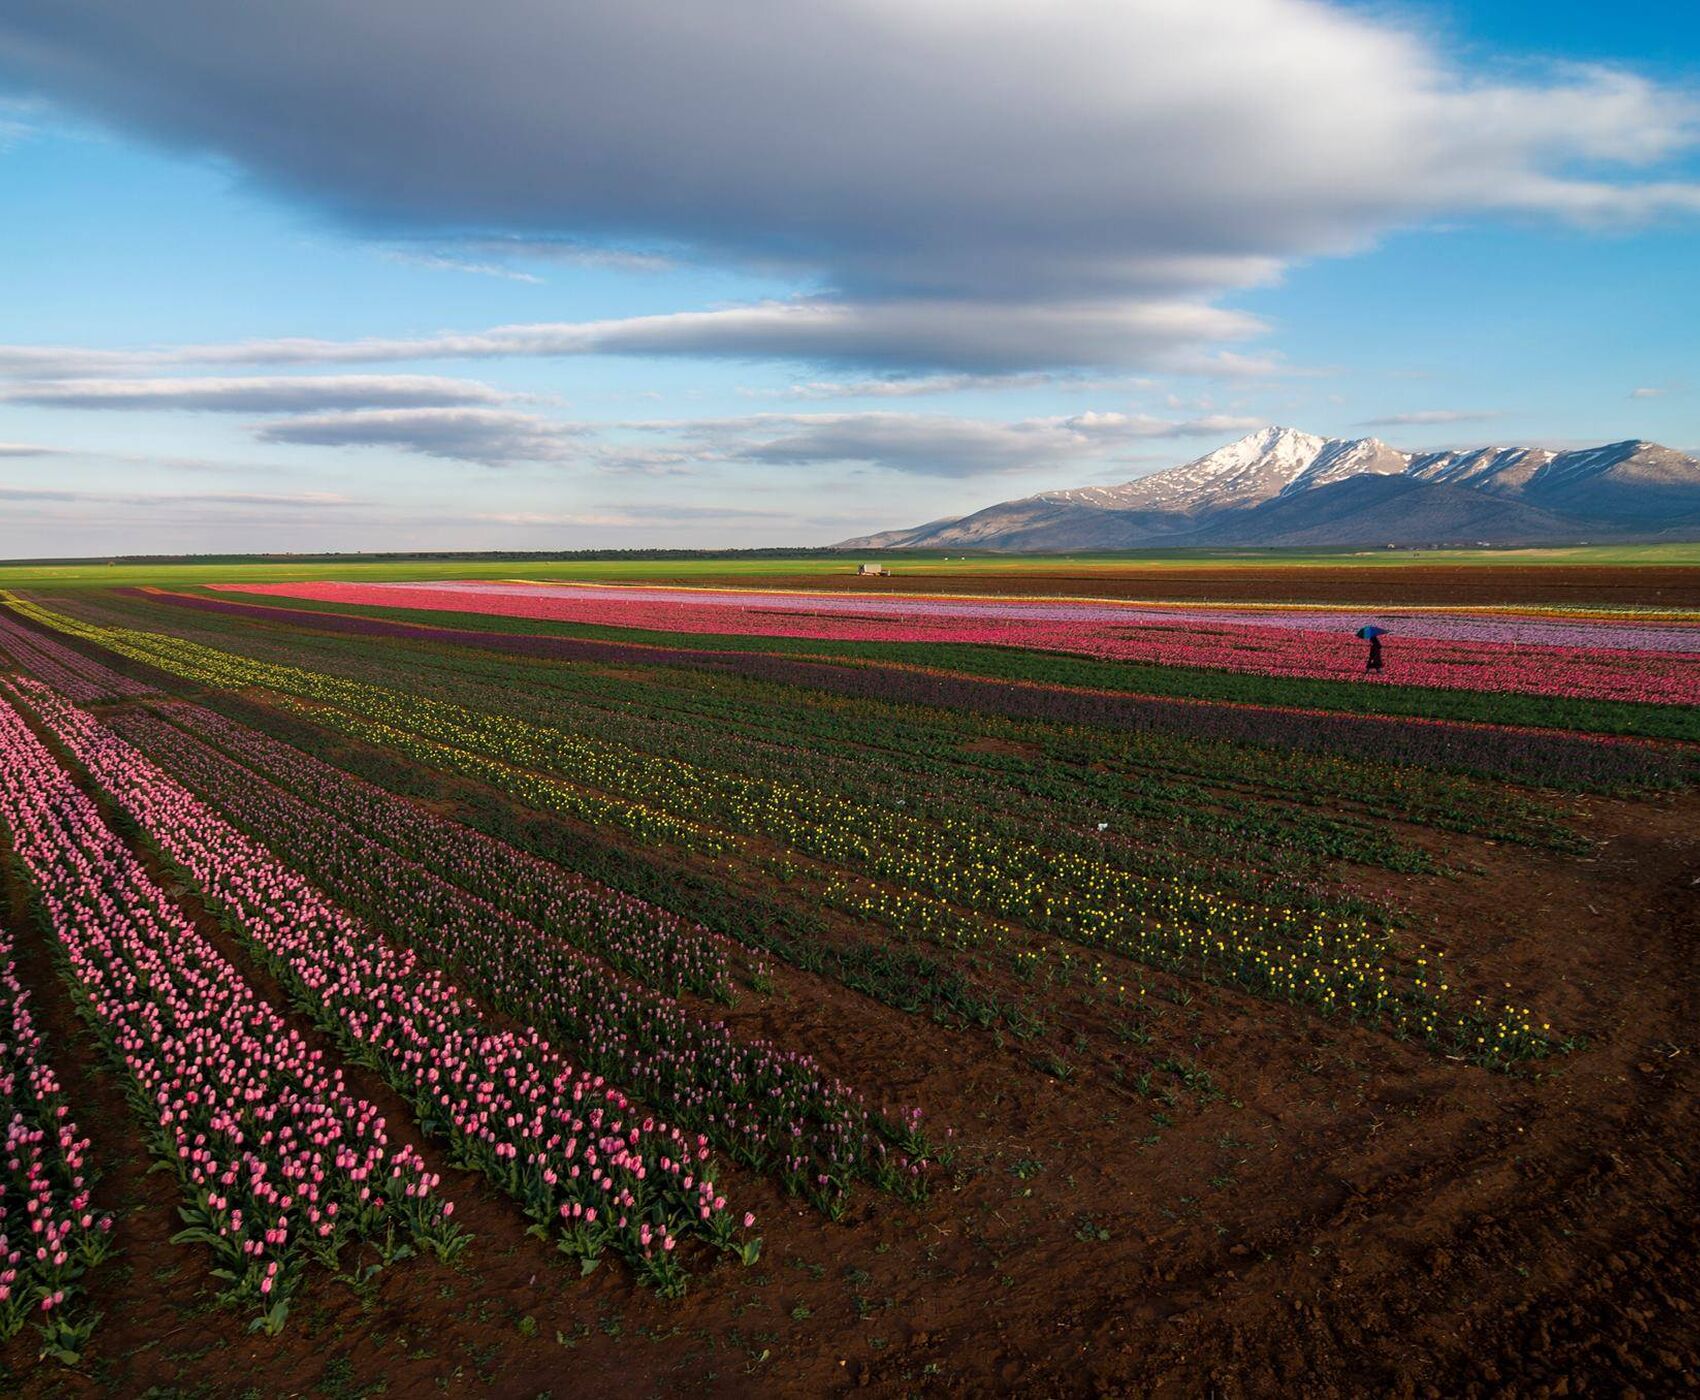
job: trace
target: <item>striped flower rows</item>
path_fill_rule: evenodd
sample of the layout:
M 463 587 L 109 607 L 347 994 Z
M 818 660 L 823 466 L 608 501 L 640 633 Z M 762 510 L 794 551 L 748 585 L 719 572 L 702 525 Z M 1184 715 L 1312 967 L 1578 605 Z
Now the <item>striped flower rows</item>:
M 604 886 L 410 803 L 270 737 L 197 705 L 174 704 L 158 707 L 169 719 L 350 826 L 363 836 L 412 859 L 441 879 L 602 959 L 646 985 L 675 995 L 687 991 L 731 1001 L 737 947 L 728 939 L 647 902 Z M 758 964 L 751 973 L 759 977 L 765 970 Z
M 494 782 L 534 805 L 574 812 L 576 799 L 619 800 L 644 818 L 621 823 L 642 841 L 710 851 L 741 847 L 751 835 L 902 887 L 902 908 L 841 882 L 828 897 L 851 912 L 925 934 L 934 920 L 914 918 L 939 895 L 977 914 L 1016 919 L 1042 932 L 1126 955 L 1168 970 L 1232 981 L 1256 994 L 1351 1014 L 1493 1065 L 1547 1053 L 1549 1029 L 1527 1008 L 1470 995 L 1422 963 L 1390 958 L 1380 935 L 1357 918 L 1343 919 L 1228 898 L 1213 880 L 1158 874 L 995 837 L 974 824 L 923 821 L 865 807 L 797 784 L 756 780 L 444 701 L 289 665 L 260 661 L 175 638 L 123 629 L 90 627 L 85 631 L 106 645 L 207 684 L 230 688 L 256 686 L 311 702 L 309 718 L 429 764 Z M 761 849 L 750 845 L 745 858 L 761 863 Z M 85 627 L 55 616 L 54 625 Z
M 149 1124 L 152 1149 L 177 1172 L 189 1228 L 179 1237 L 212 1249 L 226 1302 L 260 1309 L 255 1325 L 278 1331 L 308 1262 L 333 1263 L 350 1242 L 372 1242 L 391 1259 L 406 1240 L 450 1253 L 460 1240 L 434 1178 L 412 1146 L 390 1144 L 384 1120 L 369 1102 L 355 1098 L 342 1081 L 171 903 L 5 698 L 0 699 L 0 813 L 81 1008 L 124 1076 L 132 1101 Z
M 4 612 L 0 612 L 0 657 L 10 656 L 22 667 L 72 700 L 83 703 L 158 693 L 151 686 L 121 674 L 36 631 L 22 627 Z
M 605 968 L 526 921 L 458 888 L 321 809 L 314 809 L 204 744 L 157 722 L 132 716 L 125 731 L 179 777 L 224 809 L 236 822 L 340 900 L 460 977 L 495 1005 L 580 1047 L 584 1058 L 683 1122 L 699 1128 L 746 1164 L 776 1173 L 787 1187 L 837 1214 L 858 1177 L 893 1189 L 918 1190 L 923 1179 L 912 1114 L 899 1127 L 875 1118 L 852 1090 L 808 1058 L 763 1042 L 742 1042 L 666 997 L 620 984 Z
M 1226 979 L 1260 995 L 1345 1012 L 1495 1064 L 1545 1052 L 1547 1035 L 1526 1008 L 1453 998 L 1451 985 L 1391 959 L 1383 935 L 1359 918 L 1340 918 L 1231 898 L 1214 881 L 1170 871 L 1150 874 L 1097 858 L 993 835 L 982 823 L 912 818 L 795 784 L 755 779 L 433 699 L 309 671 L 210 653 L 201 665 L 230 684 L 236 677 L 340 708 L 313 710 L 314 720 L 400 750 L 422 761 L 497 782 L 527 799 L 560 806 L 587 785 L 594 794 L 614 794 L 675 825 L 689 817 L 706 838 L 661 837 L 644 825 L 627 826 L 639 839 L 717 850 L 747 834 L 843 869 L 860 870 L 903 891 L 901 919 L 877 898 L 842 887 L 830 899 L 862 917 L 882 918 L 915 930 L 914 913 L 940 896 L 976 914 L 1010 919 L 1087 947 L 1106 949 L 1173 971 Z M 539 779 L 537 772 L 559 774 L 567 783 Z
M 170 863 L 190 878 L 246 946 L 279 977 L 303 1011 L 412 1100 L 426 1132 L 447 1138 L 460 1158 L 518 1201 L 539 1229 L 589 1265 L 610 1249 L 626 1259 L 642 1279 L 669 1293 L 682 1290 L 686 1276 L 675 1246 L 691 1236 L 748 1252 L 713 1181 L 707 1141 L 638 1114 L 620 1091 L 588 1072 L 576 1071 L 529 1025 L 505 1030 L 445 975 L 331 904 L 310 884 L 97 721 L 33 682 L 20 680 L 12 687 Z

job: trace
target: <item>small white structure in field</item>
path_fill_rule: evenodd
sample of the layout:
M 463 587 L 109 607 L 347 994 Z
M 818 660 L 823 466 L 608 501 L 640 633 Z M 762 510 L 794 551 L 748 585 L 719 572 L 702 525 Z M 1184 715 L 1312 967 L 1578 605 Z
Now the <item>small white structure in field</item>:
M 857 575 L 878 577 L 889 576 L 890 570 L 883 565 L 866 563 L 858 564 Z

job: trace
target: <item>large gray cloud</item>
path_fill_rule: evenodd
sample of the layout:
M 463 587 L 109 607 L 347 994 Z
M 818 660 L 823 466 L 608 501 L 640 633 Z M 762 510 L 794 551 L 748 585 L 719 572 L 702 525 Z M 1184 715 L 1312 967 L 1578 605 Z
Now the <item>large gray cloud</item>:
M 80 378 L 13 385 L 0 389 L 0 400 L 40 406 L 91 409 L 179 409 L 236 412 L 299 412 L 322 409 L 443 406 L 498 403 L 512 396 L 474 381 L 419 375 L 331 375 L 210 378 L 125 379 Z
M 1584 69 L 1484 80 L 1459 72 L 1432 45 L 1373 13 L 1310 0 L 813 0 L 620 0 L 361 0 L 129 0 L 11 0 L 0 17 L 0 71 L 32 90 L 186 149 L 212 153 L 384 235 L 505 236 L 741 262 L 794 272 L 828 293 L 795 306 L 601 325 L 591 338 L 601 350 L 792 356 L 872 363 L 1009 369 L 1056 364 L 1153 364 L 1249 326 L 1208 318 L 1203 302 L 1272 277 L 1292 258 L 1353 250 L 1387 229 L 1439 217 L 1505 211 L 1608 222 L 1700 209 L 1700 190 L 1671 165 L 1695 141 L 1695 100 L 1620 70 Z

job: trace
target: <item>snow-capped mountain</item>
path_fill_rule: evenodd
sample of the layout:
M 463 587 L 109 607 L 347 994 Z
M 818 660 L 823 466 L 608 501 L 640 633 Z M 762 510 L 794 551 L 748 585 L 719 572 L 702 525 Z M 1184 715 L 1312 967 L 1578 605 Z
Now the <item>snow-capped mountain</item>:
M 1298 484 L 1330 444 L 1327 439 L 1286 428 L 1271 427 L 1244 437 L 1190 463 L 1111 489 L 1106 494 L 1116 499 L 1123 508 L 1157 508 L 1194 512 L 1230 505 L 1255 503 L 1273 497 Z
M 1700 460 L 1639 440 L 1568 452 L 1522 447 L 1487 447 L 1464 451 L 1406 453 L 1373 438 L 1332 439 L 1272 425 L 1191 462 L 1120 485 L 1057 491 L 1001 503 L 967 515 L 844 542 L 852 548 L 976 547 L 1030 552 L 1166 544 L 1345 544 L 1486 541 L 1504 543 L 1700 532 Z

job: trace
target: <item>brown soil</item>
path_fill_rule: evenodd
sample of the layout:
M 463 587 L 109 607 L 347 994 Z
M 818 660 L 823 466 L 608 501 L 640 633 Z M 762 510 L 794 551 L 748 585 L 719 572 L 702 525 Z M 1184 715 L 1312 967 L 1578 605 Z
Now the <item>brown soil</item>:
M 25 933 L 22 973 L 35 988 L 73 1104 L 103 1166 L 102 1203 L 122 1209 L 123 1252 L 93 1279 L 102 1325 L 77 1371 L 36 1363 L 26 1335 L 3 1352 L 23 1394 L 137 1395 L 154 1385 L 184 1394 L 465 1395 L 930 1393 L 1315 1395 L 1674 1394 L 1700 1386 L 1696 1030 L 1700 1022 L 1700 796 L 1634 802 L 1573 801 L 1575 820 L 1599 845 L 1588 859 L 1446 836 L 1450 875 L 1358 875 L 1444 932 L 1449 959 L 1509 983 L 1558 1028 L 1587 1044 L 1514 1076 L 1488 1073 L 1370 1033 L 1224 991 L 1152 976 L 1150 1056 L 1195 1059 L 1223 1091 L 1145 1099 L 1090 1072 L 1060 1084 L 978 1033 L 947 1030 L 783 968 L 771 999 L 747 998 L 729 1018 L 741 1034 L 773 1034 L 885 1098 L 924 1103 L 936 1131 L 954 1127 L 960 1153 L 926 1204 L 910 1207 L 868 1191 L 837 1226 L 749 1176 L 729 1177 L 735 1197 L 761 1216 L 765 1257 L 751 1270 L 706 1262 L 682 1303 L 650 1298 L 611 1263 L 586 1280 L 523 1230 L 519 1212 L 464 1173 L 445 1172 L 445 1187 L 479 1237 L 454 1270 L 414 1259 L 385 1272 L 367 1300 L 329 1279 L 314 1279 L 282 1338 L 248 1336 L 241 1319 L 211 1307 L 200 1254 L 167 1241 L 175 1222 L 169 1177 L 149 1174 L 127 1105 L 81 1038 L 37 934 Z M 399 1125 L 407 1115 L 370 1076 L 355 1076 Z
M 1700 568 L 1680 566 L 1526 565 L 1327 565 L 1196 567 L 1167 564 L 927 574 L 908 570 L 898 561 L 890 578 L 868 579 L 851 574 L 733 577 L 720 581 L 731 587 L 861 592 L 1066 596 L 1173 601 L 1305 602 L 1374 605 L 1451 604 L 1455 605 L 1534 604 L 1586 607 L 1649 606 L 1690 609 L 1700 607 Z M 716 581 L 697 577 L 678 581 L 700 587 Z

